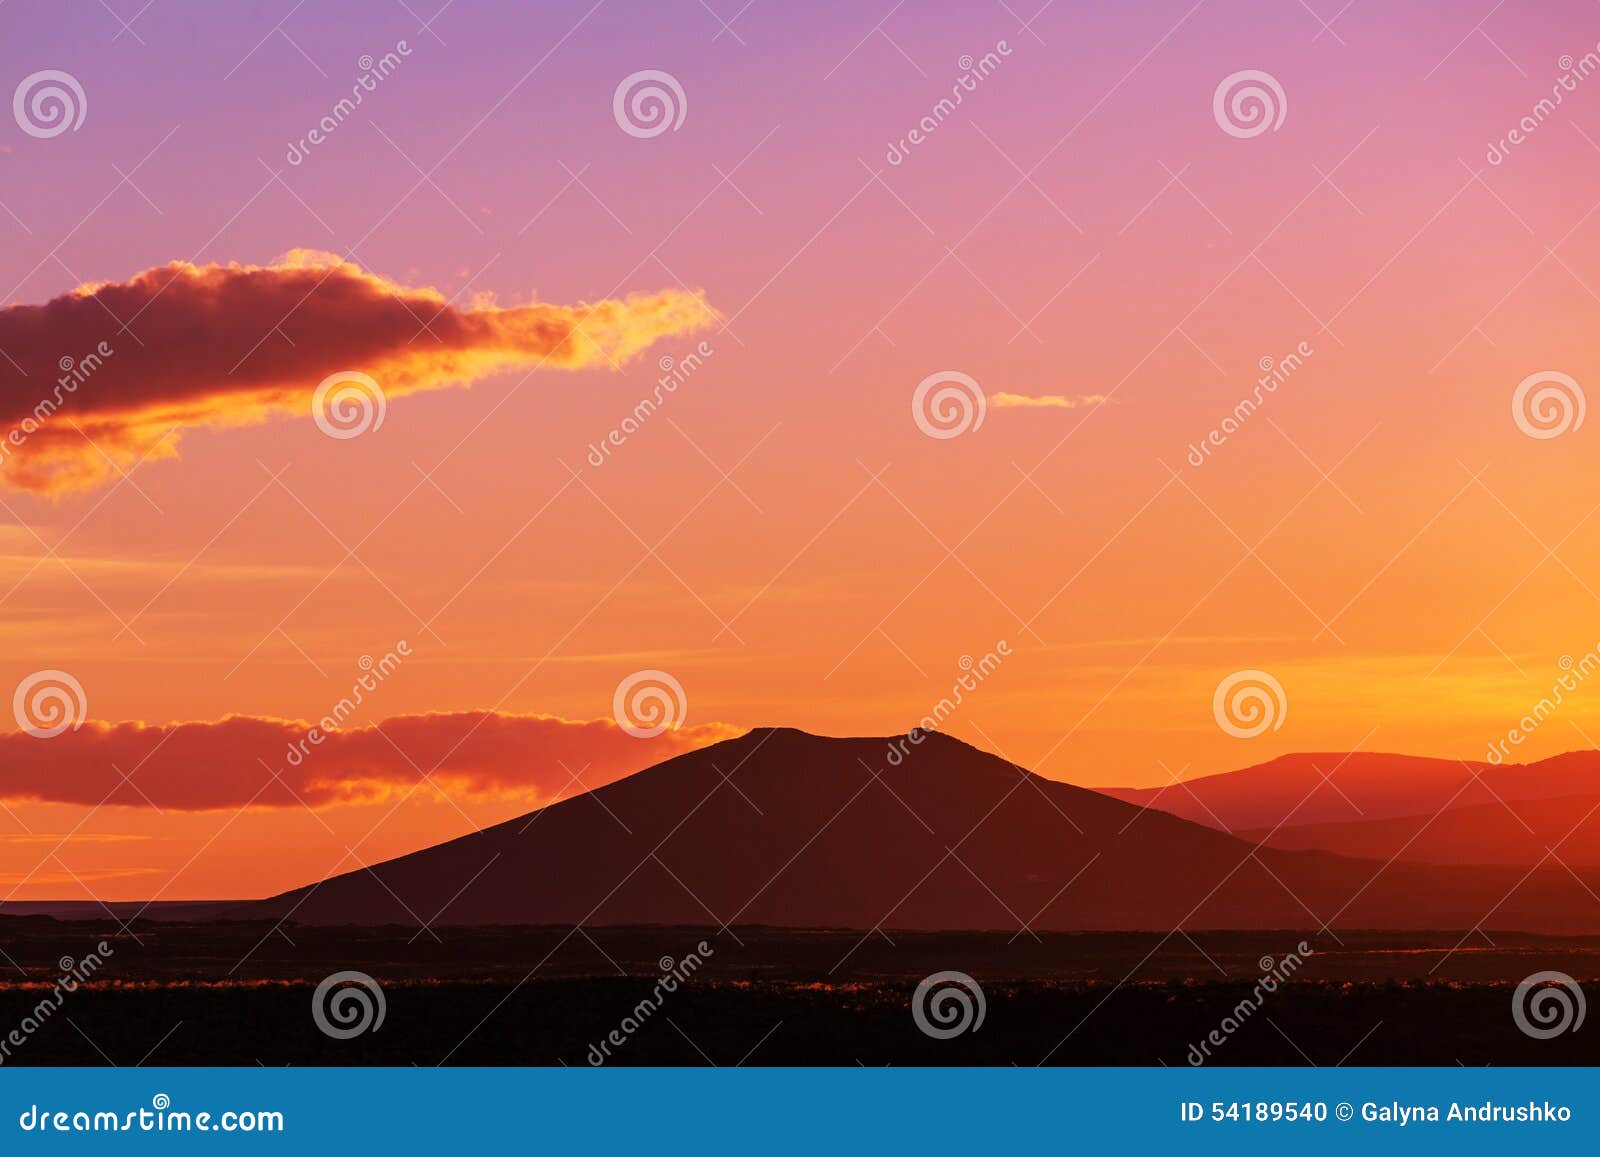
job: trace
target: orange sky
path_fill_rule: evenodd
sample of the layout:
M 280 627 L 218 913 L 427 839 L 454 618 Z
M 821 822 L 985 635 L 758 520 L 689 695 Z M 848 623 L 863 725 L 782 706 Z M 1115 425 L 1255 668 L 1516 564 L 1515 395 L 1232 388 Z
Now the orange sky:
M 1582 80 L 1496 165 L 1485 157 L 1600 34 L 1587 6 L 1559 4 L 1538 26 L 1431 5 L 1348 11 L 1330 36 L 1304 11 L 1210 12 L 1179 4 L 1126 13 L 1053 6 L 1029 34 L 1004 10 L 893 17 L 880 38 L 850 5 L 809 20 L 758 8 L 740 26 L 750 44 L 602 10 L 539 68 L 491 20 L 455 12 L 302 164 L 280 158 L 346 90 L 358 55 L 419 33 L 395 5 L 298 29 L 327 78 L 248 18 L 209 13 L 216 65 L 187 71 L 185 39 L 157 5 L 143 45 L 81 47 L 73 60 L 91 104 L 82 129 L 46 139 L 3 126 L 4 422 L 32 413 L 60 359 L 115 349 L 0 469 L 0 590 L 10 686 L 50 669 L 77 680 L 92 724 L 52 739 L 0 736 L 0 897 L 171 898 L 262 894 L 462 833 L 737 728 L 777 722 L 832 734 L 894 734 L 934 711 L 971 660 L 1007 647 L 943 728 L 1047 774 L 1086 784 L 1150 784 L 1262 762 L 1283 751 L 1368 749 L 1479 758 L 1600 641 L 1600 526 L 1590 423 L 1531 438 L 1512 416 L 1517 384 L 1545 370 L 1591 384 L 1600 236 L 1600 80 Z M 410 652 L 341 726 L 389 729 L 414 747 L 381 759 L 383 736 L 317 750 L 293 777 L 277 728 L 313 724 L 402 639 Z M 683 687 L 685 736 L 640 740 L 580 724 L 611 719 L 619 682 L 653 668 Z M 616 83 L 649 65 L 672 71 L 689 95 L 682 127 L 644 140 L 613 121 Z M 1211 97 L 1226 74 L 1266 68 L 1288 94 L 1283 124 L 1247 139 L 1221 131 Z M 1213 717 L 1217 684 L 1237 670 L 1268 671 L 1285 692 L 1281 727 L 1241 740 Z M 930 438 L 912 417 L 917 383 L 944 370 L 967 374 L 989 398 L 981 426 Z M 382 425 L 336 438 L 311 416 L 318 381 L 352 370 L 384 390 Z M 903 162 L 883 158 L 963 74 L 958 60 L 1005 39 L 1011 52 Z M 1579 682 L 1516 757 L 1595 745 L 1600 694 Z M 500 774 L 482 775 L 416 717 L 493 712 Z M 1272 365 L 1298 350 L 1301 363 L 1197 467 L 1189 457 Z M 18 77 L 81 35 L 31 13 L 30 53 L 5 52 Z M 162 725 L 234 716 L 266 729 L 222 728 L 162 753 Z M 648 396 L 660 405 L 594 463 L 591 454 Z M 536 59 L 559 33 L 529 29 Z

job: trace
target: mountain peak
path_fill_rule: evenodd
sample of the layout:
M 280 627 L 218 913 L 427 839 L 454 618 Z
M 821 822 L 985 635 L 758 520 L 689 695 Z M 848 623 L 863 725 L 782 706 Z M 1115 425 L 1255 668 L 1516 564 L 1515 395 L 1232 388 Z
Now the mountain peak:
M 874 750 L 883 757 L 875 763 L 896 763 L 905 762 L 914 750 L 948 746 L 973 752 L 987 760 L 997 758 L 967 742 L 944 732 L 914 728 L 906 732 L 889 735 L 834 736 L 813 732 L 786 725 L 759 725 L 733 738 L 700 750 L 709 750 L 730 745 L 762 749 L 770 754 L 785 749 L 795 748 L 838 749 L 855 748 L 857 756 Z M 890 752 L 899 752 L 899 759 L 892 758 Z
M 1519 884 L 1525 874 L 1393 864 L 1375 877 L 1373 864 L 1331 855 L 1260 847 L 1204 825 L 1037 775 L 946 735 L 832 738 L 787 727 L 763 727 L 479 832 L 248 906 L 250 916 L 287 917 L 307 923 L 546 924 L 576 925 L 705 924 L 822 928 L 1090 930 L 1298 927 L 1314 914 L 1348 927 L 1466 927 L 1492 909 L 1513 928 L 1565 932 L 1587 925 L 1584 884 L 1552 870 Z

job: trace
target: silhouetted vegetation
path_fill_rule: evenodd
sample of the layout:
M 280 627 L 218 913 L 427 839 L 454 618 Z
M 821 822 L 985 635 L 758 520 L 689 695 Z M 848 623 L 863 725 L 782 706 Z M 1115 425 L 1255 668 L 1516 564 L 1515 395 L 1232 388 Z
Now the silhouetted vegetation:
M 411 928 L 306 928 L 253 923 L 135 924 L 120 932 L 113 921 L 68 923 L 37 917 L 0 920 L 0 939 L 14 980 L 0 985 L 0 1036 L 25 1018 L 56 978 L 62 956 L 77 958 L 104 939 L 116 950 L 92 984 L 79 988 L 10 1055 L 7 1064 L 590 1064 L 594 1046 L 632 1017 L 624 1044 L 611 1046 L 607 1064 L 1187 1065 L 1190 1050 L 1249 998 L 1266 956 L 1280 958 L 1304 938 L 1315 948 L 1299 972 L 1240 1022 L 1206 1063 L 1223 1065 L 1600 1064 L 1600 1025 L 1540 1041 L 1519 1032 L 1510 1013 L 1514 983 L 1532 972 L 1558 968 L 1583 980 L 1600 975 L 1600 939 L 1561 941 L 1525 936 L 1438 934 L 1339 933 L 1344 945 L 1308 932 L 1152 934 L 875 933 L 738 928 L 447 928 L 434 935 Z M 325 975 L 349 969 L 370 973 L 382 986 L 387 1011 L 381 1028 L 344 1041 L 323 1035 L 311 1016 L 312 992 Z M 924 1036 L 910 1014 L 917 980 L 948 968 L 967 972 L 982 985 L 987 1010 L 982 1026 L 947 1041 Z M 703 940 L 711 950 L 695 973 L 642 1016 L 666 964 L 683 960 Z

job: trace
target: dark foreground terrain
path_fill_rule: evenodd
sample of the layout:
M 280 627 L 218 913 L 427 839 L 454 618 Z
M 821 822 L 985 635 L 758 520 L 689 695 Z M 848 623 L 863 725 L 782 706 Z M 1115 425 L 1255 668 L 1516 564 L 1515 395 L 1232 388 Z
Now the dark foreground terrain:
M 1560 970 L 1591 988 L 1600 974 L 1600 938 L 1558 940 L 1503 934 L 1302 932 L 1153 934 L 874 933 L 737 928 L 530 928 L 360 929 L 245 923 L 178 924 L 0 918 L 0 1048 L 4 1065 L 334 1064 L 553 1064 L 1187 1065 L 1214 1031 L 1203 1061 L 1222 1065 L 1600 1064 L 1600 1025 L 1581 1024 L 1546 1040 L 1525 1035 L 1511 1014 L 1516 982 L 1534 973 Z M 341 1040 L 323 1033 L 313 1015 L 313 992 L 324 977 L 349 970 L 369 974 L 382 989 L 382 1025 Z M 982 987 L 982 1024 L 944 1040 L 921 1032 L 911 1012 L 921 979 L 946 970 L 967 973 Z M 67 965 L 78 968 L 102 940 L 112 950 L 87 983 L 56 998 L 53 987 Z M 1263 974 L 1281 973 L 1302 940 L 1312 949 L 1273 990 L 1257 995 Z M 680 976 L 667 992 L 657 982 Z

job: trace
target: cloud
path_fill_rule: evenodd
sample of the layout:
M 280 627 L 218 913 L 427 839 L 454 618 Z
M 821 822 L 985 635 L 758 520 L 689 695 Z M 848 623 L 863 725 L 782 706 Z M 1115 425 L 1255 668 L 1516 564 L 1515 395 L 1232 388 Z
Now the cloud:
M 1103 404 L 1110 400 L 1107 395 L 1080 395 L 1075 398 L 1063 395 L 1043 395 L 1033 396 L 1001 392 L 988 395 L 987 402 L 990 406 L 1000 408 L 1056 408 L 1073 409 L 1082 406 L 1095 406 Z
M 0 733 L 0 801 L 146 807 L 186 811 L 377 802 L 412 789 L 430 775 L 433 783 L 452 795 L 522 799 L 532 805 L 593 788 L 682 753 L 739 734 L 741 729 L 713 723 L 669 731 L 650 739 L 633 738 L 610 720 L 577 721 L 549 715 L 466 712 L 396 716 L 373 725 L 320 732 L 321 742 L 312 742 L 312 723 L 235 714 L 216 721 L 162 724 L 86 722 L 82 727 L 44 740 L 22 732 Z
M 151 836 L 139 834 L 73 832 L 61 833 L 30 832 L 22 834 L 10 834 L 0 835 L 0 844 L 47 844 L 53 847 L 71 843 L 82 844 L 99 844 L 149 841 Z
M 150 867 L 131 867 L 126 868 L 92 869 L 77 869 L 66 871 L 50 871 L 10 872 L 0 873 L 0 886 L 19 888 L 27 886 L 52 887 L 84 886 L 90 883 L 97 883 L 160 874 L 161 869 Z M 24 902 L 15 902 L 14 906 L 23 906 Z
M 310 415 L 317 384 L 334 373 L 357 371 L 376 379 L 386 399 L 472 381 L 502 370 L 618 365 L 660 338 L 701 328 L 718 317 L 701 293 L 673 289 L 569 306 L 543 303 L 501 307 L 485 297 L 457 305 L 433 288 L 403 286 L 327 253 L 299 249 L 267 266 L 172 264 L 143 271 L 126 281 L 86 284 L 43 304 L 0 308 L 0 485 L 51 495 L 98 484 L 142 457 L 176 457 L 176 442 L 185 429 L 257 423 L 277 414 Z

